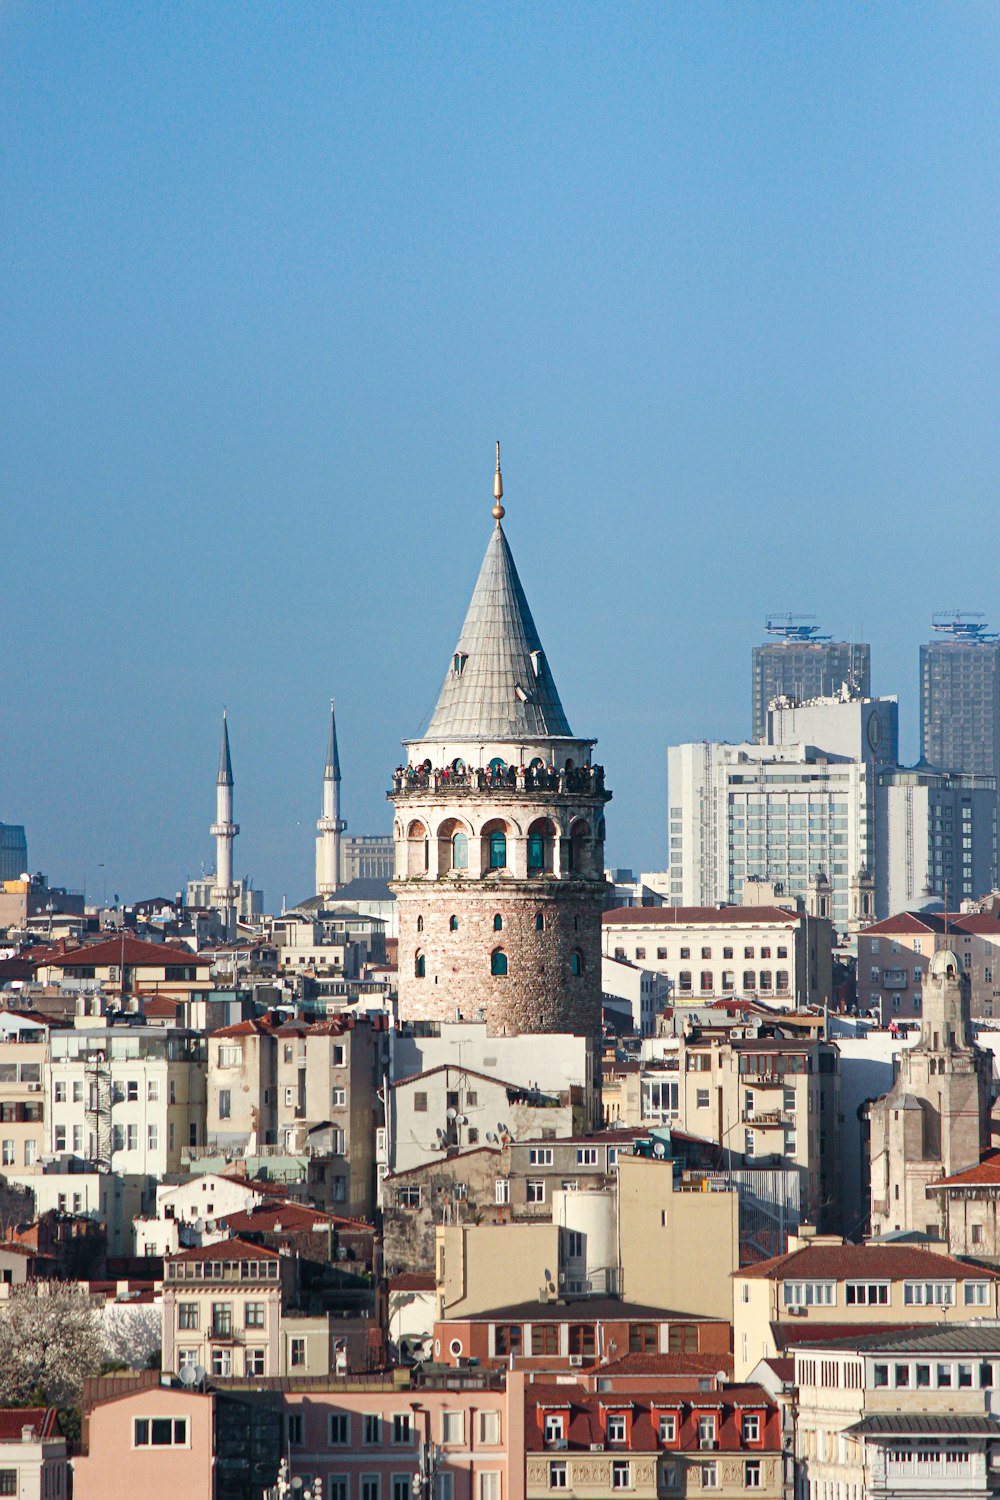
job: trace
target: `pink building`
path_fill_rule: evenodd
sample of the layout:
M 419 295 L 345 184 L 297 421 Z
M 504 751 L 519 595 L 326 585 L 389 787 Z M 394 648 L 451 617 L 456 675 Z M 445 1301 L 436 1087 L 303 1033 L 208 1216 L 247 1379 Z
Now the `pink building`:
M 74 1500 L 106 1500 L 110 1493 L 134 1497 L 173 1496 L 187 1500 L 213 1500 L 214 1440 L 214 1396 L 176 1386 L 125 1381 L 128 1390 L 120 1396 L 111 1396 L 93 1407 L 84 1418 L 81 1455 L 74 1459 Z

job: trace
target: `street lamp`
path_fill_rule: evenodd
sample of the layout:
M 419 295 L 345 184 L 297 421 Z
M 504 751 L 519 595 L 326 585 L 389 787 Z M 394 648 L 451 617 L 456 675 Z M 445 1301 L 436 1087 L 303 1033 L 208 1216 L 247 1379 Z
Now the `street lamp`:
M 442 1450 L 440 1446 L 427 1441 L 422 1441 L 419 1448 L 417 1466 L 413 1476 L 413 1490 L 414 1500 L 433 1500 L 434 1479 L 442 1456 Z

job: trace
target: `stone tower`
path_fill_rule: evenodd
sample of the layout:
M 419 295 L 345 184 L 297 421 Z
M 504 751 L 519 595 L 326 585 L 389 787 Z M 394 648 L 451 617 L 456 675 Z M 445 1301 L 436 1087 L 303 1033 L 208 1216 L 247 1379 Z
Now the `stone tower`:
M 598 1038 L 601 1025 L 601 937 L 606 791 L 603 770 L 591 760 L 596 740 L 576 738 L 570 730 L 504 533 L 498 444 L 493 528 L 460 636 L 428 728 L 420 738 L 403 742 L 407 759 L 394 775 L 395 892 L 399 911 L 399 1014 L 406 1019 L 485 1015 L 491 1034 L 564 1031 Z
M 331 700 L 329 738 L 324 771 L 323 794 L 323 813 L 317 824 L 316 857 L 316 890 L 319 895 L 335 894 L 340 884 L 340 858 L 341 836 L 347 826 L 340 815 L 340 796 L 341 776 L 335 717 L 335 706 Z
M 898 1075 L 891 1091 L 870 1106 L 871 1233 L 877 1235 L 897 1230 L 941 1231 L 939 1200 L 927 1196 L 927 1186 L 942 1177 L 979 1163 L 981 1151 L 990 1145 L 990 1116 L 992 1101 L 992 1055 L 974 1043 L 970 1021 L 970 983 L 958 957 L 948 948 L 933 954 L 924 985 L 920 1042 L 900 1054 Z

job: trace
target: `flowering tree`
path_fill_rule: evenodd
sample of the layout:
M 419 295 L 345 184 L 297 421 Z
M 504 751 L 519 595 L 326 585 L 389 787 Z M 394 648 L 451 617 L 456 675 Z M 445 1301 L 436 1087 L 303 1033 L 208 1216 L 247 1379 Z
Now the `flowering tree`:
M 124 1364 L 134 1370 L 153 1368 L 159 1364 L 162 1346 L 162 1317 L 160 1307 L 148 1304 L 133 1305 L 113 1303 L 106 1308 L 103 1323 L 103 1339 L 105 1355 L 108 1360 Z
M 63 1408 L 79 1404 L 84 1378 L 98 1373 L 106 1356 L 100 1319 L 87 1294 L 69 1283 L 35 1282 L 12 1288 L 8 1299 L 0 1303 L 0 1407 L 42 1403 Z

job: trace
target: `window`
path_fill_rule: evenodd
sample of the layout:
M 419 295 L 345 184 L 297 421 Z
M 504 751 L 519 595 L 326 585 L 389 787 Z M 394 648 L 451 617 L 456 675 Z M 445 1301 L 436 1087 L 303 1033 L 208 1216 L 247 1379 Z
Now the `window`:
M 496 1410 L 486 1410 L 478 1413 L 479 1435 L 479 1442 L 483 1445 L 498 1446 L 501 1440 L 500 1412 Z
M 552 1165 L 553 1161 L 553 1148 L 529 1148 L 529 1165 Z
M 596 1147 L 584 1147 L 577 1149 L 576 1158 L 578 1165 L 597 1165 L 598 1161 L 598 1152 Z
M 245 1306 L 245 1328 L 263 1329 L 265 1325 L 265 1304 L 261 1302 L 248 1302 Z
M 218 1093 L 218 1113 L 220 1119 L 227 1119 L 231 1118 L 231 1090 L 227 1089 L 220 1089 Z
M 56 1081 L 54 1085 L 54 1103 L 65 1103 L 67 1098 L 67 1086 L 65 1081 Z
M 555 1355 L 559 1353 L 559 1326 L 555 1324 L 542 1324 L 534 1323 L 531 1329 L 531 1353 L 534 1358 L 547 1355 Z
M 506 852 L 506 837 L 503 831 L 494 831 L 489 836 L 489 866 L 492 870 L 505 868 L 507 863 Z
M 158 1102 L 160 1097 L 159 1090 L 159 1079 L 149 1079 L 147 1082 L 147 1102 Z
M 126 1148 L 129 1152 L 138 1150 L 138 1124 L 127 1124 L 126 1129 Z
M 478 1500 L 501 1500 L 500 1471 L 481 1471 L 478 1476 Z
M 904 1304 L 909 1305 L 944 1306 L 955 1305 L 955 1284 L 951 1282 L 904 1282 Z
M 288 1414 L 287 1421 L 287 1427 L 288 1443 L 293 1446 L 301 1446 L 304 1441 L 304 1419 L 301 1413 Z
M 227 1302 L 212 1303 L 212 1332 L 214 1336 L 229 1337 L 232 1333 L 232 1304 Z
M 158 1124 L 152 1123 L 147 1126 L 147 1149 L 154 1152 L 158 1150 Z
M 457 915 L 452 915 L 449 919 L 449 932 L 457 932 L 459 928 L 459 923 Z
M 675 1413 L 669 1414 L 660 1414 L 658 1420 L 658 1433 L 659 1441 L 664 1445 L 676 1443 L 677 1437 L 677 1417 Z
M 188 1443 L 188 1418 L 136 1418 L 134 1422 L 133 1447 L 186 1447 Z
M 378 1446 L 381 1442 L 381 1415 L 373 1413 L 365 1413 L 363 1424 L 363 1443 L 367 1446 Z
M 246 1376 L 261 1376 L 265 1375 L 266 1357 L 266 1352 L 264 1348 L 254 1348 L 245 1350 L 244 1368 Z
M 183 1302 L 178 1304 L 178 1330 L 197 1330 L 199 1326 L 199 1304 L 190 1302 Z
M 889 1304 L 889 1283 L 880 1283 L 848 1282 L 845 1289 L 845 1299 L 846 1305 L 875 1305 L 884 1306 Z
M 619 1443 L 624 1444 L 627 1440 L 627 1415 L 623 1412 L 608 1412 L 607 1417 L 606 1435 L 608 1443 Z
M 331 1092 L 331 1102 L 333 1108 L 345 1108 L 347 1103 L 346 1089 L 343 1087 L 334 1087 Z
M 542 912 L 537 912 L 535 919 L 535 931 L 544 931 L 545 922 L 544 921 L 544 916 Z
M 629 1325 L 629 1353 L 657 1353 L 659 1348 L 659 1329 L 655 1323 L 634 1323 Z
M 571 956 L 571 974 L 575 977 L 581 976 L 584 972 L 584 959 L 581 950 L 574 950 Z
M 887 1387 L 889 1383 L 888 1364 L 875 1363 L 873 1371 L 873 1383 L 874 1387 L 879 1388 Z
M 452 868 L 456 870 L 468 870 L 468 836 L 463 832 L 456 832 L 452 839 Z
M 499 1178 L 495 1180 L 495 1202 L 499 1205 L 506 1205 L 510 1203 L 510 1180 L 507 1178 Z
M 554 1412 L 546 1412 L 544 1416 L 543 1431 L 543 1438 L 546 1443 L 561 1441 L 565 1438 L 565 1417 L 562 1413 Z
M 522 1349 L 523 1332 L 522 1325 L 516 1324 L 511 1325 L 497 1324 L 494 1330 L 494 1348 L 497 1355 L 521 1354 Z
M 426 977 L 426 956 L 422 953 L 417 953 L 415 957 L 414 966 L 414 974 L 416 978 L 422 978 Z
M 699 1414 L 698 1419 L 698 1436 L 699 1444 L 707 1445 L 716 1443 L 716 1414 Z
M 464 1413 L 460 1411 L 446 1412 L 442 1413 L 441 1441 L 445 1444 L 464 1444 Z
M 969 1306 L 988 1306 L 988 1282 L 965 1282 L 964 1287 L 964 1305 Z M 973 1226 L 974 1231 L 977 1227 L 981 1230 L 981 1226 Z M 973 1237 L 975 1242 L 975 1233 Z
M 745 1413 L 742 1420 L 742 1436 L 744 1443 L 756 1443 L 760 1441 L 761 1431 L 761 1422 L 759 1414 Z
M 392 1442 L 397 1445 L 410 1444 L 413 1439 L 413 1431 L 410 1413 L 398 1413 L 393 1416 Z
M 586 1324 L 570 1325 L 568 1331 L 569 1353 L 573 1355 L 592 1355 L 596 1353 L 596 1337 L 595 1324 Z
M 612 1489 L 627 1489 L 631 1487 L 631 1463 L 626 1460 L 617 1460 L 612 1463 Z
M 526 1182 L 526 1201 L 529 1203 L 536 1203 L 540 1204 L 545 1202 L 545 1184 L 544 1180 L 538 1179 L 528 1179 Z
M 491 955 L 491 974 L 494 976 L 506 976 L 508 972 L 508 962 L 506 953 L 501 949 L 495 949 Z
M 427 1112 L 428 1106 L 428 1094 L 424 1091 L 415 1091 L 414 1096 L 414 1112 Z
M 397 1189 L 396 1196 L 397 1207 L 408 1208 L 419 1208 L 421 1204 L 421 1186 L 416 1184 L 409 1184 Z
M 760 1489 L 762 1484 L 762 1466 L 759 1460 L 746 1461 L 744 1468 L 744 1481 L 746 1489 Z
M 380 1486 L 381 1482 L 379 1474 L 361 1474 L 360 1479 L 360 1490 L 361 1500 L 380 1500 Z
M 567 1464 L 563 1461 L 554 1461 L 549 1463 L 548 1470 L 548 1484 L 550 1489 L 565 1489 L 567 1485 Z
M 783 1298 L 785 1307 L 798 1306 L 835 1306 L 835 1284 L 824 1282 L 799 1282 L 785 1281 L 783 1285 Z
M 718 1466 L 714 1460 L 703 1465 L 701 1469 L 701 1481 L 703 1489 L 713 1489 L 718 1487 Z
M 56 1152 L 61 1152 L 66 1150 L 67 1129 L 65 1125 L 56 1125 L 54 1132 L 54 1144 Z M 3 1163 L 12 1165 L 14 1161 L 15 1142 L 4 1140 L 3 1145 Z
M 289 1363 L 291 1368 L 304 1368 L 306 1364 L 306 1338 L 301 1336 L 290 1338 L 289 1353 Z
M 695 1325 L 674 1324 L 669 1327 L 669 1352 L 673 1354 L 698 1352 L 698 1331 Z
M 696 1108 L 708 1108 L 710 1103 L 710 1089 L 696 1089 Z

